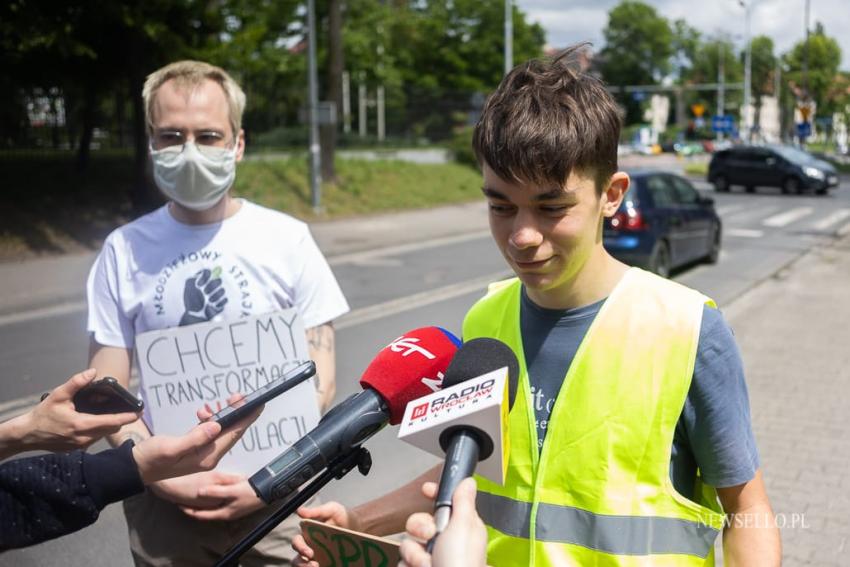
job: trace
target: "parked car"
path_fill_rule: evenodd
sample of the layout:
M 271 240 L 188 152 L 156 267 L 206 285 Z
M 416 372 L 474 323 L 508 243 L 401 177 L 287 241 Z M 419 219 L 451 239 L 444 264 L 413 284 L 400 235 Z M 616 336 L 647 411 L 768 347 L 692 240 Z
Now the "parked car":
M 781 188 L 784 193 L 799 193 L 805 190 L 814 190 L 817 194 L 826 195 L 829 189 L 838 185 L 838 177 L 836 169 L 828 162 L 821 160 L 802 150 L 790 146 L 774 145 L 765 146 L 739 146 L 716 152 L 710 163 L 707 178 L 715 187 L 718 192 L 728 191 L 732 185 L 743 185 L 748 192 L 753 192 L 757 186 L 769 186 Z
M 632 184 L 622 204 L 613 217 L 605 220 L 603 231 L 603 243 L 608 252 L 625 263 L 645 268 L 667 278 L 673 268 L 700 260 L 715 264 L 718 259 L 721 247 L 722 225 L 714 207 L 713 199 L 704 197 L 683 177 L 665 172 L 647 170 L 630 172 Z

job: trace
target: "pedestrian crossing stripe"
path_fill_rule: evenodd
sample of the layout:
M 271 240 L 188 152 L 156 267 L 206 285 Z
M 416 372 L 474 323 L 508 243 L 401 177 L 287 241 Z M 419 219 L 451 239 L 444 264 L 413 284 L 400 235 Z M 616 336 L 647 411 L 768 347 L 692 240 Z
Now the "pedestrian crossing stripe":
M 813 212 L 813 207 L 798 207 L 770 217 L 762 221 L 762 225 L 776 228 L 783 227 L 809 215 Z
M 850 217 L 850 209 L 846 208 L 839 209 L 833 212 L 824 218 L 816 222 L 811 225 L 814 230 L 822 231 L 827 229 Z

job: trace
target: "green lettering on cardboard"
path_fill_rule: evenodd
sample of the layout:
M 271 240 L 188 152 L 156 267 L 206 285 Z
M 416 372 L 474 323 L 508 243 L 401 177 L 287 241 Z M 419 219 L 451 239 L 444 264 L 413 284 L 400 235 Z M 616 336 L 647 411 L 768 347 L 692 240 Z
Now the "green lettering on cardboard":
M 364 567 L 388 567 L 389 560 L 383 549 L 375 543 L 365 539 L 361 541 L 364 559 Z M 373 557 L 379 561 L 377 564 L 373 564 Z
M 361 554 L 359 545 L 355 540 L 346 534 L 338 533 L 331 536 L 331 539 L 336 542 L 337 549 L 342 567 L 348 567 L 351 565 L 357 565 L 355 562 L 360 559 Z M 345 550 L 346 543 L 349 547 L 349 551 Z
M 333 553 L 319 538 L 326 539 L 326 532 L 318 526 L 312 525 L 308 525 L 306 529 L 311 539 L 316 546 L 322 549 L 331 562 L 327 567 L 336 567 L 335 555 Z

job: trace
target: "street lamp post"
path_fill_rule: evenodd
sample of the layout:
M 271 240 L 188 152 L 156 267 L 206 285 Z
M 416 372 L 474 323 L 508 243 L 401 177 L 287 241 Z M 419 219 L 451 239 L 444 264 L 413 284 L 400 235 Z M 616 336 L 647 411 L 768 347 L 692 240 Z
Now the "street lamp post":
M 310 181 L 313 210 L 318 214 L 321 210 L 321 161 L 319 137 L 317 59 L 316 54 L 316 28 L 314 0 L 308 0 L 307 12 L 308 28 L 308 86 L 309 108 L 310 137 L 309 144 L 310 168 Z
M 509 73 L 513 67 L 513 17 L 512 0 L 505 0 L 505 11 L 504 34 L 504 72 L 506 76 Z
M 738 0 L 739 4 L 745 9 L 745 63 L 743 113 L 742 121 L 744 137 L 746 141 L 750 142 L 751 134 L 750 116 L 751 82 L 751 50 L 750 27 L 750 17 L 753 0 Z

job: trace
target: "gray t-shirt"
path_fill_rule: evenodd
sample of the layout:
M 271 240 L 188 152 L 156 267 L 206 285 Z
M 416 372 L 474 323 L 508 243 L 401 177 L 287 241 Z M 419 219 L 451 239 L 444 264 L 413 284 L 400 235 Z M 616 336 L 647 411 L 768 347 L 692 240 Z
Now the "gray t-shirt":
M 748 396 L 741 358 L 732 333 L 719 310 L 706 307 L 703 313 L 693 379 L 674 436 L 671 458 L 670 473 L 673 485 L 680 494 L 693 499 L 695 473 L 698 466 L 705 483 L 715 487 L 728 487 L 742 484 L 752 479 L 759 466 L 759 459 L 751 426 Z M 569 367 L 581 342 L 604 301 L 571 310 L 552 310 L 539 307 L 528 298 L 523 286 L 521 305 L 521 326 L 525 359 L 527 364 L 537 424 L 539 448 L 542 448 L 550 414 Z

